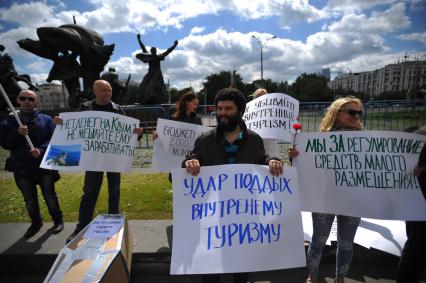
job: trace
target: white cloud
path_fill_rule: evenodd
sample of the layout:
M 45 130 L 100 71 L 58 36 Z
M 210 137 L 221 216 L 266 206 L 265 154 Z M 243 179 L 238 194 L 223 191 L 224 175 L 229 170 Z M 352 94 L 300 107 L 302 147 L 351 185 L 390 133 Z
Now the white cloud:
M 140 52 L 141 51 L 136 51 L 134 52 L 133 52 L 131 57 L 122 57 L 115 61 L 111 61 L 106 65 L 104 69 L 106 70 L 110 67 L 114 67 L 121 77 L 126 77 L 127 79 L 128 74 L 132 74 L 132 80 L 140 80 L 140 78 L 141 74 L 146 72 L 147 70 L 147 66 L 141 62 L 138 61 L 135 57 L 136 54 Z
M 359 11 L 371 8 L 376 6 L 381 5 L 391 4 L 397 2 L 397 0 L 329 0 L 326 7 L 328 9 L 336 11 L 345 11 L 343 12 Z
M 311 5 L 310 5 L 308 1 L 286 1 L 280 5 L 273 5 L 271 9 L 278 9 L 280 16 L 280 23 L 285 27 L 295 23 L 298 23 L 306 21 L 309 22 L 313 22 L 320 19 L 328 17 L 328 14 L 324 11 L 318 9 Z
M 165 80 L 169 79 L 172 85 L 179 88 L 186 87 L 190 84 L 197 89 L 201 87 L 203 79 L 210 74 L 225 70 L 229 70 L 233 68 L 242 75 L 244 81 L 249 82 L 260 78 L 260 47 L 251 36 L 254 35 L 264 41 L 263 53 L 264 77 L 277 81 L 287 80 L 292 81 L 300 74 L 304 72 L 316 72 L 326 65 L 341 69 L 345 65 L 372 54 L 378 58 L 382 58 L 381 54 L 386 54 L 387 50 L 382 38 L 376 35 L 366 34 L 320 32 L 310 36 L 305 42 L 281 38 L 266 41 L 272 35 L 264 33 L 251 33 L 229 32 L 221 28 L 212 33 L 201 35 L 190 35 L 180 40 L 178 48 L 169 55 L 162 63 L 162 69 Z M 136 53 L 141 51 L 134 51 L 131 57 L 125 57 L 108 64 L 114 66 L 122 78 L 126 78 L 128 73 L 132 73 L 132 78 L 140 83 L 147 70 L 147 66 L 135 58 Z M 363 65 L 367 66 L 371 63 L 366 61 Z
M 9 30 L 0 34 L 0 41 L 6 48 L 5 52 L 9 53 L 11 56 L 19 54 L 20 55 L 29 56 L 30 54 L 31 53 L 25 51 L 18 46 L 16 42 L 21 39 L 26 38 L 34 38 L 38 35 L 36 35 L 36 31 L 34 28 L 28 27 L 17 27 L 19 28 Z
M 289 29 L 289 25 L 306 21 L 307 22 L 312 22 L 327 17 L 327 13 L 325 11 L 318 9 L 306 0 L 290 1 L 292 0 L 273 0 L 269 1 L 259 0 L 253 0 L 248 3 L 246 0 L 234 0 L 228 4 L 230 10 L 241 17 L 249 19 L 256 19 L 264 17 L 277 16 L 282 29 Z
M 31 73 L 30 75 L 32 83 L 35 84 L 41 84 L 46 83 L 46 80 L 48 76 L 48 73 Z
M 29 37 L 33 39 L 37 38 L 36 32 L 36 28 L 40 26 L 56 26 L 66 23 L 56 17 L 54 13 L 56 8 L 41 2 L 30 2 L 32 3 L 14 4 L 7 9 L 3 8 L 0 9 L 0 20 L 7 21 L 18 24 L 17 28 L 7 30 L 7 31 L 0 33 L 0 41 L 7 48 L 7 52 L 12 55 L 20 55 L 27 56 L 30 54 L 19 47 L 16 42 L 21 39 Z
M 338 62 L 354 58 L 361 55 L 379 52 L 386 50 L 383 39 L 379 36 L 375 35 L 351 33 L 344 33 L 320 32 L 308 37 L 307 42 L 307 51 L 304 55 L 305 59 L 304 61 L 311 62 L 314 64 L 322 63 L 323 64 L 327 64 L 331 62 Z
M 14 4 L 7 9 L 0 9 L 0 18 L 1 20 L 13 22 L 27 27 L 36 27 L 53 18 L 53 7 L 52 7 L 40 2 L 34 2 L 32 3 Z
M 126 1 L 104 0 L 91 1 L 97 9 L 90 11 L 77 14 L 87 26 L 101 33 L 130 31 L 144 33 L 149 29 L 165 28 L 171 27 L 182 28 L 182 21 L 204 14 L 215 14 L 219 9 L 220 5 L 212 1 L 203 0 L 203 1 L 192 0 L 178 1 L 162 1 L 158 0 L 146 1 L 140 1 L 134 0 Z
M 76 16 L 77 23 L 95 30 L 101 34 L 127 31 L 143 33 L 151 30 L 166 29 L 170 27 L 181 28 L 185 21 L 202 15 L 217 14 L 224 11 L 245 19 L 255 19 L 273 17 L 278 20 L 281 28 L 289 29 L 292 24 L 302 22 L 311 22 L 321 19 L 333 19 L 335 22 L 323 22 L 321 31 L 307 36 L 305 40 L 293 40 L 282 38 L 266 41 L 273 35 L 266 33 L 228 31 L 222 28 L 206 35 L 204 26 L 193 27 L 189 35 L 179 40 L 179 46 L 161 63 L 165 81 L 169 79 L 172 85 L 181 88 L 190 84 L 196 88 L 200 87 L 203 79 L 209 74 L 233 68 L 242 75 L 245 81 L 251 81 L 260 78 L 260 47 L 251 36 L 254 35 L 263 41 L 264 77 L 277 81 L 286 80 L 292 81 L 300 74 L 306 72 L 317 72 L 324 66 L 330 66 L 335 70 L 343 70 L 349 66 L 355 72 L 381 65 L 388 56 L 389 48 L 385 41 L 385 34 L 409 27 L 411 21 L 406 15 L 406 2 L 387 0 L 378 1 L 368 0 L 331 0 L 324 9 L 318 9 L 305 0 L 294 1 L 284 0 L 255 0 L 248 2 L 241 0 L 220 0 L 216 1 L 204 0 L 180 0 L 166 1 L 162 0 L 140 1 L 90 0 L 92 10 L 82 12 L 67 10 L 59 1 L 53 8 L 42 2 L 24 4 L 15 4 L 7 9 L 0 9 L 1 20 L 16 22 L 20 27 L 0 33 L 0 42 L 5 45 L 8 53 L 25 54 L 29 59 L 26 68 L 34 71 L 36 80 L 44 81 L 47 76 L 48 64 L 42 64 L 35 57 L 31 53 L 21 50 L 16 44 L 17 40 L 27 37 L 36 39 L 35 27 L 39 26 L 72 23 L 72 15 Z M 134 57 L 140 50 L 135 50 L 131 56 L 125 56 L 111 62 L 105 67 L 115 67 L 123 81 L 130 72 L 133 80 L 140 82 L 147 71 L 148 66 Z M 363 9 L 371 9 L 377 5 L 388 8 L 383 11 L 375 11 L 366 13 Z M 412 40 L 417 34 L 405 34 L 397 37 L 404 40 Z M 31 17 L 25 14 L 31 6 Z
M 197 27 L 193 27 L 190 32 L 190 35 L 194 35 L 202 33 L 205 29 L 205 27 L 201 27 L 195 26 Z
M 31 63 L 28 64 L 27 67 L 31 72 L 37 72 L 41 70 L 43 70 L 47 68 L 47 64 L 46 64 L 48 61 L 44 59 L 37 57 L 36 60 Z
M 149 29 L 166 29 L 170 27 L 181 28 L 184 21 L 204 14 L 216 14 L 222 11 L 228 11 L 240 17 L 247 19 L 255 19 L 274 16 L 278 17 L 282 28 L 288 28 L 292 24 L 305 21 L 310 22 L 326 17 L 327 13 L 309 4 L 308 0 L 291 1 L 287 0 L 253 0 L 248 4 L 242 0 L 225 1 L 195 0 L 176 0 L 172 1 L 154 0 L 147 1 L 133 0 L 126 1 L 106 0 L 91 0 L 93 10 L 83 12 L 64 10 L 65 6 L 60 2 L 54 6 L 48 5 L 42 2 L 36 2 L 20 4 L 14 4 L 7 9 L 0 9 L 0 18 L 7 21 L 11 21 L 27 27 L 35 27 L 49 25 L 55 26 L 67 23 L 72 23 L 72 16 L 75 16 L 78 24 L 86 26 L 102 33 L 124 32 L 128 31 L 144 33 Z
M 398 3 L 389 8 L 389 9 L 382 12 L 372 12 L 370 17 L 364 14 L 350 13 L 343 16 L 340 20 L 333 23 L 329 26 L 329 30 L 335 32 L 346 31 L 355 32 L 362 33 L 360 32 L 379 33 L 388 33 L 400 29 L 408 27 L 410 24 L 410 19 L 405 14 L 405 3 Z
M 424 43 L 426 43 L 426 32 L 415 32 L 417 33 L 403 34 L 402 34 L 396 37 L 402 40 L 411 41 L 418 41 Z

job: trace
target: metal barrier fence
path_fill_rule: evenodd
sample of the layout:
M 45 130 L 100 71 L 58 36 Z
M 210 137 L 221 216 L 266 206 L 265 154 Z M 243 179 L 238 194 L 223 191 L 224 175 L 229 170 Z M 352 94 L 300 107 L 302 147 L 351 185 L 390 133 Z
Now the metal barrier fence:
M 365 113 L 363 121 L 365 128 L 369 130 L 405 131 L 414 127 L 420 127 L 426 125 L 426 99 L 420 100 L 399 100 L 377 101 L 373 101 L 365 103 Z
M 364 113 L 362 119 L 365 130 L 375 130 L 404 131 L 412 127 L 418 127 L 426 125 L 426 99 L 421 100 L 399 100 L 371 101 L 364 103 Z M 157 119 L 160 118 L 168 119 L 176 110 L 176 105 L 164 105 L 156 107 L 130 106 L 124 106 L 127 115 L 134 117 L 143 121 L 142 125 L 150 132 L 155 129 Z M 322 119 L 327 108 L 332 102 L 301 102 L 299 110 L 299 123 L 302 124 L 304 132 L 314 132 L 319 130 L 319 126 Z M 212 105 L 200 105 L 197 111 L 202 119 L 203 125 L 212 127 L 216 125 L 215 107 Z M 145 135 L 139 146 L 143 148 L 148 148 L 152 147 L 152 141 L 150 135 Z
M 426 99 L 421 100 L 402 100 L 370 101 L 365 103 L 364 115 L 362 117 L 365 130 L 377 130 L 404 131 L 412 127 L 418 127 L 426 125 Z M 152 150 L 153 145 L 151 132 L 156 128 L 157 119 L 160 118 L 168 119 L 172 113 L 176 111 L 176 105 L 147 106 L 135 105 L 122 106 L 127 115 L 139 119 L 147 134 L 139 141 L 136 151 L 134 167 L 138 168 L 149 166 L 152 158 Z M 299 121 L 303 127 L 303 132 L 314 132 L 319 130 L 319 126 L 326 109 L 332 103 L 328 102 L 300 102 Z M 216 125 L 215 107 L 212 105 L 199 105 L 198 112 L 202 119 L 203 125 L 212 127 Z M 0 170 L 4 168 L 4 161 L 8 155 L 7 151 L 0 149 Z M 47 114 L 58 115 L 53 112 Z
M 375 101 L 369 101 L 364 104 L 364 113 L 362 119 L 365 130 L 371 130 L 404 131 L 412 127 L 418 127 L 426 125 L 426 100 L 397 100 Z M 332 102 L 303 102 L 300 103 L 299 120 L 303 127 L 303 132 L 314 132 L 319 130 L 319 126 L 327 108 Z

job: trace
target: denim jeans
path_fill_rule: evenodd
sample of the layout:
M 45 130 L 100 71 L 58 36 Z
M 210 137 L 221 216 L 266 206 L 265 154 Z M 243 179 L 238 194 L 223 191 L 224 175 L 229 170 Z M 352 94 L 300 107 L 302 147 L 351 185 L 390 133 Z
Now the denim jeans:
M 53 171 L 39 168 L 34 170 L 26 170 L 14 172 L 15 183 L 21 192 L 23 196 L 28 213 L 32 223 L 40 223 L 42 220 L 38 199 L 37 190 L 37 184 L 40 184 L 41 191 L 50 215 L 55 223 L 62 221 L 62 212 L 61 212 L 57 196 L 55 191 Z
M 83 193 L 80 204 L 79 215 L 79 221 L 77 225 L 77 229 L 81 230 L 91 222 L 103 179 L 104 172 L 86 171 L 85 176 L 83 189 Z M 108 187 L 109 197 L 109 205 L 108 214 L 119 214 L 120 185 L 120 173 L 112 172 L 107 172 Z
M 360 217 L 354 217 L 337 215 L 337 242 L 336 265 L 336 277 L 342 277 L 346 276 L 348 270 L 352 260 L 353 252 L 353 241 L 360 221 Z M 317 280 L 319 266 L 323 248 L 329 236 L 333 221 L 334 221 L 335 214 L 312 213 L 313 225 L 313 233 L 312 240 L 309 246 L 307 254 L 307 260 L 308 270 L 313 280 Z

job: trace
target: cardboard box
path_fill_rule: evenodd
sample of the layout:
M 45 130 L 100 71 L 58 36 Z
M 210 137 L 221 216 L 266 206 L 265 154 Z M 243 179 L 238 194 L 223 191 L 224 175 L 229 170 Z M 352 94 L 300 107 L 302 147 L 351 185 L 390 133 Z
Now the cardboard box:
M 99 215 L 87 226 L 69 243 L 62 249 L 49 272 L 44 282 L 59 282 L 63 283 L 86 282 L 99 282 L 106 283 L 129 282 L 133 244 L 127 221 L 123 215 L 118 214 L 116 215 Z

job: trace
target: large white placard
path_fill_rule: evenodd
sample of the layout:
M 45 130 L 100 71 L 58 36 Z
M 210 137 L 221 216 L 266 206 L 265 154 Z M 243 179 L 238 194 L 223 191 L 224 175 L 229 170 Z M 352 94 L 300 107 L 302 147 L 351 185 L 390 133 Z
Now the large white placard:
M 192 151 L 196 139 L 200 134 L 209 130 L 209 128 L 204 126 L 193 124 L 169 120 L 163 119 L 158 119 L 156 130 L 158 134 L 158 138 L 154 143 L 152 163 L 152 170 L 159 172 L 170 172 L 171 169 L 176 168 L 180 168 L 183 161 L 188 153 Z
M 292 142 L 294 131 L 291 126 L 296 123 L 299 111 L 299 101 L 288 95 L 280 93 L 270 93 L 259 97 L 247 103 L 245 112 L 243 118 L 248 128 L 256 132 L 263 138 L 277 139 L 289 142 Z
M 172 169 L 173 185 L 173 236 L 171 274 L 190 274 L 244 272 L 280 269 L 306 266 L 305 257 L 300 207 L 298 196 L 297 175 L 295 168 L 284 168 L 284 175 L 277 177 L 270 176 L 268 166 L 242 164 L 201 167 L 201 173 L 197 176 L 193 176 L 187 173 L 185 169 Z
M 426 220 L 426 203 L 420 190 L 417 178 L 413 175 L 413 170 L 418 161 L 419 154 L 426 141 L 426 136 L 399 132 L 373 131 L 348 131 L 340 132 L 304 133 L 297 135 L 296 142 L 300 155 L 293 161 L 299 173 L 300 199 L 303 210 L 326 213 L 331 213 L 380 219 L 397 220 Z
M 133 162 L 134 152 L 137 141 L 137 134 L 133 133 L 134 128 L 139 127 L 139 120 L 114 113 L 99 111 L 84 111 L 80 112 L 61 113 L 60 116 L 63 121 L 63 125 L 57 125 L 40 167 L 48 169 L 68 171 L 79 171 L 83 170 L 117 172 L 125 172 L 130 171 Z

